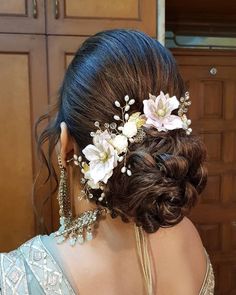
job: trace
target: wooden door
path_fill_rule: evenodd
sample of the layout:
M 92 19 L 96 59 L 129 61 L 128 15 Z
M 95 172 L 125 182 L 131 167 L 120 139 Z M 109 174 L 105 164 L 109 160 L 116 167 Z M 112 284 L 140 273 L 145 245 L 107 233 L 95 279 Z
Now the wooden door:
M 61 36 L 48 36 L 48 59 L 49 81 L 49 93 L 50 103 L 52 103 L 56 98 L 58 90 L 63 78 L 68 65 L 72 59 L 75 52 L 86 39 L 88 37 L 83 37 Z
M 213 51 L 209 50 L 196 51 L 187 49 L 188 50 L 174 50 L 174 54 L 178 62 L 182 74 L 189 89 L 192 102 L 189 115 L 193 121 L 193 130 L 200 133 L 208 149 L 208 160 L 209 178 L 207 187 L 202 196 L 201 201 L 192 213 L 191 218 L 196 224 L 199 230 L 205 246 L 210 254 L 216 276 L 216 294 L 227 295 L 231 295 L 236 294 L 236 52 Z
M 49 34 L 76 35 L 91 35 L 102 30 L 118 28 L 132 28 L 139 29 L 154 37 L 156 36 L 156 0 L 112 0 L 114 1 L 106 0 L 53 0 L 51 1 L 46 1 L 47 7 L 47 29 Z
M 0 0 L 0 32 L 3 33 L 45 33 L 45 11 L 44 0 Z
M 32 202 L 32 189 L 33 179 L 38 166 L 35 155 L 35 145 L 33 128 L 35 119 L 47 109 L 47 105 L 46 50 L 46 44 L 44 36 L 5 34 L 0 35 L 0 111 L 0 136 L 1 140 L 0 149 L 0 161 L 1 165 L 0 176 L 0 252 L 7 251 L 15 248 L 20 244 L 35 235 L 37 232 Z

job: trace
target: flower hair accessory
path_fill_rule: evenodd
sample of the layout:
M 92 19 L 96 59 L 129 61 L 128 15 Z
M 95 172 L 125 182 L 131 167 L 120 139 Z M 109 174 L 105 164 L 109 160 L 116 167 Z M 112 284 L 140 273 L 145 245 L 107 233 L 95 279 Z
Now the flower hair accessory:
M 104 187 L 108 180 L 113 174 L 113 170 L 117 167 L 119 162 L 122 162 L 121 172 L 129 176 L 133 175 L 130 167 L 126 160 L 129 149 L 129 144 L 142 142 L 146 136 L 145 129 L 155 128 L 159 131 L 167 132 L 168 130 L 181 129 L 185 129 L 188 136 L 192 131 L 190 127 L 191 121 L 186 117 L 186 113 L 190 104 L 188 91 L 179 101 L 175 96 L 171 97 L 167 94 L 165 95 L 161 90 L 160 95 L 156 96 L 149 94 L 149 99 L 143 101 L 143 114 L 140 112 L 136 112 L 130 115 L 128 113 L 130 109 L 135 102 L 135 99 L 130 99 L 127 94 L 124 98 L 124 106 L 117 99 L 114 104 L 121 113 L 113 115 L 115 122 L 107 123 L 103 125 L 97 121 L 94 124 L 97 130 L 90 133 L 94 143 L 86 146 L 82 151 L 87 161 L 83 161 L 81 156 L 74 155 L 74 163 L 80 167 L 83 174 L 81 181 L 84 186 L 82 193 L 92 199 L 94 194 L 90 191 L 99 188 L 102 192 L 98 200 L 101 201 L 105 198 Z M 171 113 L 178 108 L 177 116 Z
M 166 95 L 161 91 L 159 96 L 156 96 L 149 94 L 149 99 L 143 101 L 144 107 L 144 113 L 146 117 L 146 121 L 145 126 L 150 128 L 150 126 L 154 127 L 159 131 L 165 131 L 177 129 L 184 128 L 189 136 L 192 130 L 189 126 L 191 124 L 191 120 L 188 120 L 185 114 L 188 110 L 188 106 L 192 103 L 189 100 L 189 94 L 190 93 L 186 92 L 185 97 L 181 97 L 179 102 L 175 96 L 171 97 L 167 94 Z M 171 114 L 173 110 L 177 109 L 179 108 L 178 112 L 178 116 Z

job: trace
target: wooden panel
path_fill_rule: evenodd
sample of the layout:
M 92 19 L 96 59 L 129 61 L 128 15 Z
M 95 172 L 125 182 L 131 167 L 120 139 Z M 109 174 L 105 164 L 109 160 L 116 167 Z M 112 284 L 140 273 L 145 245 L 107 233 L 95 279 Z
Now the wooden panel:
M 232 193 L 233 191 L 232 195 L 232 198 L 233 202 L 236 202 L 236 175 L 233 175 L 233 186 L 232 184 L 233 188 Z
M 167 29 L 175 32 L 179 34 L 195 34 L 218 35 L 236 35 L 236 2 L 233 0 L 227 0 L 222 6 L 222 1 L 218 0 L 210 0 L 206 1 L 202 0 L 195 1 L 181 0 L 167 0 L 166 3 L 166 23 Z
M 209 179 L 206 190 L 202 193 L 202 198 L 198 205 L 192 212 L 190 216 L 197 226 L 200 232 L 203 242 L 209 253 L 212 260 L 215 272 L 217 284 L 216 291 L 216 295 L 236 294 L 235 281 L 236 257 L 236 225 L 236 131 L 236 52 L 192 50 L 173 50 L 181 72 L 188 86 L 192 102 L 192 107 L 190 112 L 190 116 L 193 120 L 193 127 L 194 131 L 200 133 L 208 149 L 208 161 Z M 210 70 L 213 66 L 218 69 L 216 75 L 211 75 Z
M 22 15 L 26 14 L 26 5 L 25 0 L 2 0 L 0 3 L 0 15 L 5 14 L 13 14 Z
M 139 19 L 139 1 L 135 0 L 122 1 L 118 0 L 112 0 L 114 1 L 106 0 L 95 1 L 93 0 L 83 0 L 77 1 L 65 0 L 65 16 L 68 17 L 100 18 L 127 19 Z
M 208 152 L 208 160 L 211 161 L 221 161 L 222 155 L 222 151 L 221 153 L 222 147 L 222 137 L 221 133 L 216 132 L 214 133 L 204 133 L 203 136 L 203 140 L 206 145 Z
M 236 275 L 236 265 L 235 265 L 231 267 L 231 284 L 230 284 L 232 289 L 231 292 L 231 294 L 236 294 L 236 279 L 235 281 Z
M 224 134 L 223 149 L 223 153 L 224 161 L 225 163 L 230 162 L 234 162 L 235 164 L 236 158 L 236 135 L 235 131 L 226 131 Z
M 198 224 L 198 229 L 201 236 L 204 241 L 204 245 L 208 250 L 213 251 L 221 250 L 221 228 L 220 224 Z
M 30 96 L 29 92 L 28 59 L 28 54 L 8 54 L 2 53 L 0 56 L 0 65 L 1 69 L 0 80 L 0 85 L 5 87 L 0 87 L 1 104 L 0 119 L 1 155 L 4 156 L 1 160 L 2 171 L 5 173 L 0 178 L 1 195 L 0 202 L 0 208 L 1 224 L 11 224 L 11 229 L 15 234 L 11 233 L 11 239 L 15 238 L 19 239 L 19 231 L 15 230 L 19 227 L 24 229 L 25 235 L 30 235 L 34 230 L 34 218 L 30 201 L 30 190 L 32 182 L 32 164 L 31 141 Z M 9 237 L 9 227 L 2 227 L 1 234 L 1 240 L 0 244 Z
M 236 222 L 234 222 L 236 221 L 232 222 L 231 226 L 232 234 L 232 246 L 235 251 L 236 251 Z
M 222 10 L 222 2 L 218 0 L 208 0 L 207 2 L 203 0 L 199 0 L 195 2 L 189 3 L 188 0 L 169 0 L 167 3 L 167 7 L 173 14 L 174 12 L 183 14 L 187 12 L 191 15 L 186 15 L 186 18 L 190 18 L 193 14 L 197 17 L 200 18 L 199 14 L 203 14 L 203 16 L 210 15 L 213 17 L 217 18 L 222 17 L 223 19 L 223 15 L 227 15 L 229 17 L 233 17 L 234 14 L 235 16 L 235 11 L 233 10 L 234 6 L 234 0 L 229 0 L 225 3 L 223 11 Z
M 203 101 L 204 101 L 204 105 L 202 115 L 202 117 L 209 118 L 221 118 L 223 109 L 222 108 L 222 100 L 223 94 L 222 96 L 223 87 L 223 83 L 220 81 L 212 81 L 206 80 L 208 81 L 202 81 L 202 87 L 203 87 L 202 91 L 204 96 Z
M 103 0 L 100 1 L 92 0 L 87 1 L 83 0 L 79 1 L 75 0 L 62 0 L 57 2 L 59 6 L 55 6 L 52 1 L 47 1 L 47 13 L 48 33 L 51 34 L 76 35 L 83 35 L 87 36 L 103 30 L 119 28 L 132 28 L 141 30 L 154 37 L 156 36 L 156 0 L 151 0 L 147 1 L 143 0 L 113 0 L 115 1 Z
M 86 37 L 82 37 L 60 36 L 48 36 L 48 44 L 49 66 L 48 64 L 49 70 L 49 92 L 50 100 L 52 101 L 56 100 L 57 92 L 64 76 L 66 68 L 72 59 L 75 52 L 79 47 L 86 39 Z
M 66 54 L 65 59 L 66 57 L 66 67 L 68 67 L 74 56 L 73 54 Z
M 0 95 L 1 99 L 0 118 L 0 135 L 1 139 L 0 152 L 0 160 L 1 164 L 0 181 L 1 192 L 0 203 L 0 225 L 0 252 L 7 251 L 16 247 L 23 242 L 34 236 L 37 232 L 35 225 L 32 201 L 32 186 L 33 180 L 37 167 L 37 163 L 35 157 L 35 146 L 33 132 L 34 121 L 47 105 L 45 40 L 43 36 L 9 35 L 0 35 Z
M 210 175 L 208 178 L 208 184 L 205 190 L 202 195 L 202 202 L 205 203 L 213 203 L 220 202 L 221 196 L 221 175 Z
M 45 33 L 45 17 L 44 0 L 35 0 L 37 1 L 29 0 L 0 0 L 0 33 L 41 33 Z
M 235 192 L 234 188 L 235 184 L 236 174 L 235 176 L 233 172 L 229 173 L 229 172 L 222 175 L 222 190 L 224 193 L 224 199 L 223 197 L 222 202 L 227 204 L 228 203 L 234 202 L 234 198 Z
M 224 101 L 224 118 L 227 120 L 233 120 L 236 116 L 236 111 L 235 104 L 234 100 L 236 97 L 236 86 L 234 82 L 229 80 L 227 82 L 227 86 L 224 90 L 225 94 Z M 231 96 L 233 92 L 235 94 L 233 99 L 232 100 Z

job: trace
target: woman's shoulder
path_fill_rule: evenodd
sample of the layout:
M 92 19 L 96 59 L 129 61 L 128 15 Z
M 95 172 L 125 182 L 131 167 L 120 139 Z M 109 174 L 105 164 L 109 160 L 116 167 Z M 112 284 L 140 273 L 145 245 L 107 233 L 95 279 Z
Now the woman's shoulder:
M 37 236 L 23 244 L 18 248 L 14 250 L 7 253 L 0 253 L 0 294 L 4 295 L 7 294 L 29 294 L 28 284 L 27 280 L 26 259 L 25 254 L 30 251 L 30 245 L 37 243 Z
M 157 284 L 160 294 L 165 294 L 168 288 L 167 294 L 171 294 L 171 287 L 173 290 L 173 294 L 198 294 L 204 281 L 207 270 L 207 256 L 197 229 L 189 219 L 185 217 L 181 222 L 174 226 L 169 228 L 160 228 L 157 233 L 150 236 L 151 245 L 155 263 L 157 266 L 156 270 Z
M 195 226 L 189 218 L 184 217 L 182 221 L 175 225 L 171 227 L 161 227 L 155 234 L 151 235 L 151 239 L 153 244 L 160 249 L 166 250 L 168 251 L 172 250 L 176 251 L 180 251 L 184 250 L 184 254 L 186 249 L 191 250 L 200 250 L 203 254 L 204 248 L 200 236 Z
M 36 260 L 40 258 L 45 250 L 42 248 L 42 244 L 40 241 L 40 236 L 37 236 L 27 241 L 14 250 L 13 251 L 0 253 L 0 260 L 1 262 L 0 267 L 3 269 L 8 269 L 8 266 L 12 264 L 22 263 L 22 262 L 30 260 Z
M 3 295 L 16 294 L 23 295 L 31 294 L 30 290 L 32 286 L 37 286 L 37 292 L 33 294 L 45 294 L 42 292 L 47 291 L 50 295 L 50 290 L 54 292 L 61 291 L 63 290 L 64 294 L 74 294 L 62 271 L 51 254 L 47 250 L 42 242 L 41 237 L 43 236 L 37 236 L 23 244 L 15 250 L 8 253 L 0 253 L 0 287 L 1 289 L 0 294 Z

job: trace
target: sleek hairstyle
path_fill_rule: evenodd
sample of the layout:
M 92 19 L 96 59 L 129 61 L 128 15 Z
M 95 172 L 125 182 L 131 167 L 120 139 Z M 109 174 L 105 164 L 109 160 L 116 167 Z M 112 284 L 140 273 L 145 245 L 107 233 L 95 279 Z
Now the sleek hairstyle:
M 141 32 L 133 30 L 118 29 L 101 32 L 87 39 L 77 51 L 67 70 L 59 92 L 55 118 L 50 121 L 49 125 L 41 134 L 38 139 L 39 150 L 49 170 L 49 176 L 55 176 L 55 171 L 51 162 L 53 151 L 60 135 L 60 125 L 62 121 L 66 122 L 69 132 L 76 142 L 80 150 L 93 141 L 90 132 L 94 130 L 94 121 L 102 123 L 113 121 L 113 116 L 117 110 L 114 104 L 115 99 L 122 102 L 125 95 L 135 99 L 135 103 L 131 109 L 129 114 L 143 110 L 143 100 L 148 98 L 149 93 L 157 95 L 162 91 L 178 98 L 184 95 L 185 91 L 183 82 L 172 54 L 156 40 Z M 132 220 L 143 227 L 145 231 L 151 233 L 157 231 L 159 227 L 171 226 L 180 222 L 197 200 L 206 183 L 207 174 L 204 165 L 206 157 L 205 147 L 199 138 L 193 135 L 186 135 L 185 131 L 181 129 L 165 132 L 159 132 L 155 129 L 149 129 L 143 142 L 130 144 L 127 160 L 132 168 L 132 176 L 126 176 L 120 172 L 121 164 L 114 170 L 113 176 L 109 179 L 105 189 L 106 199 L 101 204 L 111 209 L 113 218 L 120 215 L 124 221 Z M 49 149 L 48 158 L 43 152 L 42 146 L 45 141 L 49 141 Z M 51 117 L 51 113 L 41 118 L 38 123 L 44 119 Z M 93 198 L 97 202 L 98 194 Z

